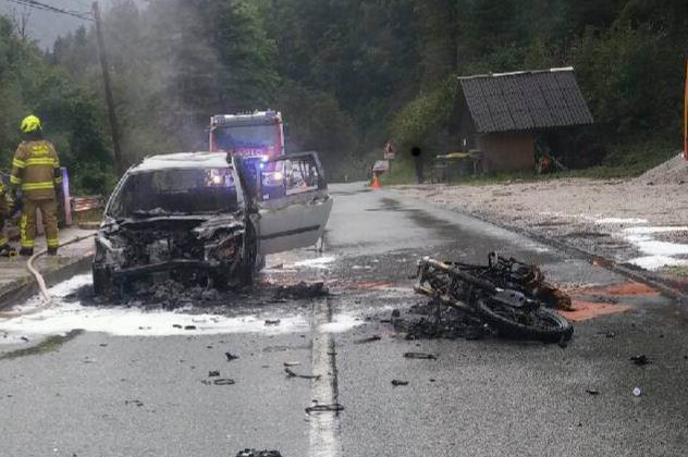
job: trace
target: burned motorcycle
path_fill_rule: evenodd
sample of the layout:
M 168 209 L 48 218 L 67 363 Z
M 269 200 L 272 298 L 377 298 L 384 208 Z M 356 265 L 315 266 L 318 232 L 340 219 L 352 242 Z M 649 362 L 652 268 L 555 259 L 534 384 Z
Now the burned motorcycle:
M 574 329 L 566 319 L 547 307 L 547 303 L 542 299 L 565 301 L 566 297 L 544 282 L 540 270 L 511 259 L 501 258 L 492 252 L 487 266 L 474 265 L 456 262 L 443 262 L 426 257 L 418 262 L 418 284 L 415 288 L 416 292 L 430 297 L 432 305 L 436 307 L 436 320 L 441 314 L 441 310 L 447 307 L 455 309 L 483 321 L 502 335 L 510 337 L 541 340 L 550 342 L 570 339 Z M 550 289 L 535 287 L 544 284 Z

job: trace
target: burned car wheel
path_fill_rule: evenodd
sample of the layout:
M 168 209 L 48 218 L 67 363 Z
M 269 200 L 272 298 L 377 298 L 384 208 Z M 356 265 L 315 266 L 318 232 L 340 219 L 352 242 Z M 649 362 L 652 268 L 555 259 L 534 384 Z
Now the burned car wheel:
M 92 269 L 93 287 L 95 295 L 106 296 L 111 296 L 113 289 L 113 281 L 111 273 L 109 269 L 105 267 L 95 267 L 95 265 Z
M 239 277 L 242 286 L 248 286 L 252 285 L 255 278 L 258 267 L 257 266 L 258 251 L 255 240 L 256 239 L 255 232 L 249 223 L 245 243 L 245 253 L 240 266 Z

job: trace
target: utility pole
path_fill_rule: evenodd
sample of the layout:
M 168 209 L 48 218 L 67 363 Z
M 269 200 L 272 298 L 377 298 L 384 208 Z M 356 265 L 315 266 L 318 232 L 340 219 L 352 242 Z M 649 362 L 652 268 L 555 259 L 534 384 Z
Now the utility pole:
M 92 5 L 93 13 L 95 18 L 99 58 L 103 75 L 103 81 L 110 125 L 114 154 L 115 169 L 120 176 L 125 172 L 119 139 L 119 128 L 112 94 L 110 77 L 106 51 L 104 44 L 101 19 L 99 5 L 96 0 Z

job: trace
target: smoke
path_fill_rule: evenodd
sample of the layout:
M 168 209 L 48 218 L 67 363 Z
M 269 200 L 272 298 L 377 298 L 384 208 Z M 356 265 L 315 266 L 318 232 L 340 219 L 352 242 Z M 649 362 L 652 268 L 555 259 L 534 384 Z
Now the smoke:
M 51 49 L 57 38 L 72 33 L 87 22 L 75 17 L 19 5 L 11 2 L 3 1 L 0 5 L 0 15 L 6 16 L 13 19 L 15 23 L 21 23 L 25 21 L 25 33 L 30 39 L 35 41 L 40 48 L 46 50 Z M 75 1 L 67 3 L 53 0 L 47 0 L 46 3 L 59 7 L 68 6 L 68 9 L 81 13 L 90 13 L 91 0 Z M 107 10 L 121 0 L 99 0 L 102 9 Z M 142 7 L 146 4 L 145 0 L 133 0 L 136 4 Z
M 210 115 L 221 109 L 219 101 L 222 91 L 217 75 L 227 70 L 220 61 L 218 51 L 212 47 L 204 13 L 196 1 L 170 0 L 152 0 L 146 8 L 141 8 L 132 0 L 118 0 L 104 16 L 105 37 L 111 64 L 113 83 L 124 148 L 127 160 L 133 162 L 147 155 L 185 150 L 200 150 L 207 147 L 207 126 Z

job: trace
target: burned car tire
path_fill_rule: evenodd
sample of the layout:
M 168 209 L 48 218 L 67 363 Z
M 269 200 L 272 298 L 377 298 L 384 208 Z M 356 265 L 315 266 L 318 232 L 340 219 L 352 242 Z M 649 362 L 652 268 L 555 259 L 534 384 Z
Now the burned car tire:
M 556 342 L 569 339 L 573 332 L 573 328 L 569 321 L 551 309 L 546 308 L 544 304 L 532 311 L 514 312 L 513 308 L 505 307 L 495 300 L 486 297 L 478 300 L 477 309 L 483 318 L 503 335 L 508 337 L 539 340 L 547 342 Z
M 244 256 L 239 267 L 239 278 L 241 286 L 249 286 L 253 285 L 254 280 L 257 269 L 257 261 L 259 256 L 257 249 L 256 233 L 251 223 L 248 223 L 245 238 L 245 249 Z
M 256 270 L 256 259 L 255 252 L 248 254 L 246 258 L 242 261 L 239 272 L 240 276 L 240 282 L 242 286 L 251 286 L 254 281 Z
M 111 296 L 113 289 L 113 280 L 110 272 L 108 268 L 93 267 L 92 270 L 93 288 L 95 295 L 102 296 Z

